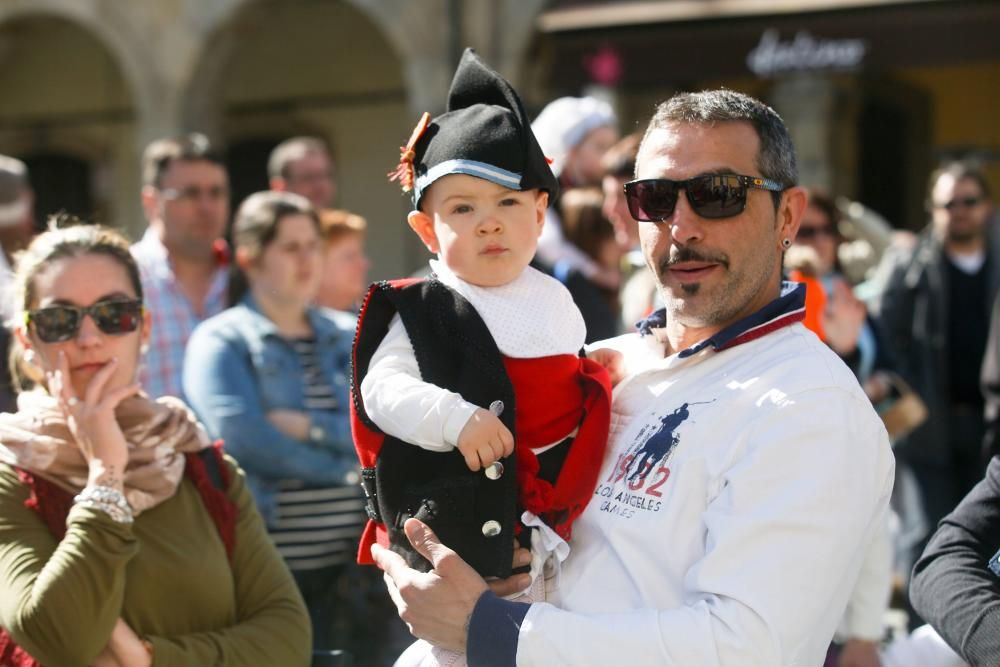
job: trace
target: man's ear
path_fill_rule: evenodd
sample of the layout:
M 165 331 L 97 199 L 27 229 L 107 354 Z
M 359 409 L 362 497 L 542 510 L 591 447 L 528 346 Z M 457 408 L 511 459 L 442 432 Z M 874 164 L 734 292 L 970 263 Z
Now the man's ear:
M 243 272 L 247 272 L 251 269 L 254 259 L 249 249 L 244 246 L 237 246 L 233 257 L 236 264 Z
M 26 351 L 32 349 L 32 344 L 29 336 L 28 335 L 26 325 L 22 324 L 18 324 L 13 327 L 13 333 L 15 337 L 20 344 L 23 350 Z
M 141 191 L 141 201 L 147 221 L 152 221 L 161 218 L 160 207 L 160 203 L 157 189 L 151 185 L 144 185 Z
M 549 193 L 543 190 L 539 190 L 535 198 L 536 212 L 536 221 L 538 234 L 540 235 L 543 229 L 545 221 L 549 198 Z
M 808 194 L 805 188 L 798 186 L 794 186 L 784 191 L 778 211 L 776 223 L 778 231 L 779 240 L 787 238 L 794 241 L 803 215 L 808 203 Z
M 412 230 L 416 233 L 428 250 L 432 253 L 436 254 L 440 251 L 440 246 L 434 229 L 434 225 L 432 217 L 420 210 L 412 210 L 407 217 L 407 221 Z

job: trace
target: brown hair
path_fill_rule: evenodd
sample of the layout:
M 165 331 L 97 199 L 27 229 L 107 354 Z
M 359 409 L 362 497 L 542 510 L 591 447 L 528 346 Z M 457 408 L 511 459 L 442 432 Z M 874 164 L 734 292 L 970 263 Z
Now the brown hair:
M 246 248 L 254 258 L 258 257 L 263 251 L 277 236 L 280 222 L 285 218 L 292 215 L 305 215 L 313 221 L 318 231 L 321 229 L 318 215 L 307 199 L 294 193 L 267 190 L 252 194 L 243 201 L 238 210 L 232 228 L 232 236 L 234 248 Z M 231 265 L 231 273 L 228 294 L 229 304 L 234 305 L 242 299 L 249 287 L 246 275 L 234 261 Z
M 34 238 L 24 251 L 18 254 L 15 266 L 13 284 L 13 297 L 19 319 L 38 301 L 34 283 L 36 277 L 47 268 L 59 260 L 90 255 L 100 255 L 112 259 L 124 269 L 139 300 L 143 300 L 143 291 L 138 267 L 129 249 L 129 241 L 119 232 L 109 227 L 87 224 L 72 216 L 63 214 L 49 218 L 48 230 Z M 29 383 L 38 383 L 42 378 L 37 368 L 25 363 L 23 357 L 24 350 L 17 338 L 13 336 L 8 361 L 12 380 L 18 392 Z
M 563 193 L 559 203 L 562 226 L 565 238 L 594 260 L 599 259 L 601 246 L 608 241 L 614 241 L 614 228 L 602 213 L 603 193 L 599 188 L 588 187 L 586 188 L 572 188 Z
M 332 244 L 348 235 L 364 235 L 367 225 L 365 218 L 345 210 L 335 209 L 321 209 L 319 213 L 320 232 L 322 237 L 327 244 Z
M 333 169 L 334 162 L 331 152 L 325 142 L 318 138 L 306 136 L 298 136 L 287 139 L 276 146 L 272 151 L 268 160 L 268 175 L 270 179 L 280 178 L 289 179 L 291 165 L 308 155 L 315 154 L 326 155 Z
M 199 133 L 192 133 L 185 136 L 157 140 L 148 145 L 143 154 L 142 167 L 143 185 L 157 187 L 161 185 L 163 175 L 174 161 L 194 162 L 199 161 L 206 161 L 226 169 L 222 159 L 214 150 L 206 136 Z
M 643 135 L 640 131 L 623 137 L 604 153 L 601 160 L 602 167 L 606 176 L 630 179 L 634 178 L 636 159 Z

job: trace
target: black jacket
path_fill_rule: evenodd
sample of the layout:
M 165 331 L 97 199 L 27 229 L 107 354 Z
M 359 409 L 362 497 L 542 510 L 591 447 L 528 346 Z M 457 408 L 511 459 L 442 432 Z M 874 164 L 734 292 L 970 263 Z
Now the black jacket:
M 948 428 L 951 399 L 948 393 L 948 318 L 957 315 L 949 310 L 946 260 L 941 240 L 928 228 L 921 235 L 912 251 L 898 251 L 886 257 L 880 269 L 882 288 L 873 309 L 875 319 L 900 373 L 923 399 L 928 409 L 928 419 L 908 436 L 894 445 L 897 455 L 906 460 L 936 465 L 947 465 L 952 461 L 951 440 Z M 1000 242 L 996 227 L 992 227 L 988 244 L 989 266 L 986 310 L 990 307 L 1000 287 Z
M 990 561 L 1000 549 L 1000 458 L 994 457 L 991 462 L 985 479 L 974 488 L 953 512 L 944 519 L 915 567 L 911 581 L 910 594 L 914 607 L 972 667 L 1000 665 L 1000 577 L 989 568 Z

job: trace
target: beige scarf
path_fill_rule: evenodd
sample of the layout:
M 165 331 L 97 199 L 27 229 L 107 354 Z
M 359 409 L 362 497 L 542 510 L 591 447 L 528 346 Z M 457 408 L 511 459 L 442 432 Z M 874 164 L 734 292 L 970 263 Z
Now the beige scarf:
M 116 409 L 116 417 L 128 444 L 129 458 L 124 477 L 124 493 L 135 514 L 155 506 L 174 495 L 184 472 L 184 453 L 200 451 L 211 444 L 206 432 L 188 408 L 178 399 L 165 397 L 154 402 L 144 394 L 123 400 Z M 88 466 L 67 425 L 65 418 L 56 401 L 41 389 L 19 394 L 17 413 L 0 413 L 0 461 L 40 475 L 75 494 L 85 486 L 88 478 Z

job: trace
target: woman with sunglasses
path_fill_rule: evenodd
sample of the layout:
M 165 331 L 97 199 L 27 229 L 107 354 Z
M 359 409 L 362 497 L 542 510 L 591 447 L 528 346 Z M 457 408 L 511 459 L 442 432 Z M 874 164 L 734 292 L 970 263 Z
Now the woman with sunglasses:
M 863 303 L 854 294 L 851 286 L 841 271 L 838 252 L 843 239 L 839 231 L 840 214 L 833 200 L 821 192 L 811 189 L 809 204 L 803 217 L 794 242 L 786 255 L 786 266 L 795 275 L 807 279 L 813 294 L 807 296 L 807 308 L 815 311 L 807 313 L 806 323 L 848 364 L 858 378 L 872 402 L 876 404 L 887 396 L 890 389 L 888 373 L 892 372 L 894 363 Z
M 196 328 L 188 344 L 183 377 L 185 394 L 213 437 L 220 437 L 242 465 L 273 540 L 292 571 L 312 617 L 316 650 L 342 649 L 352 638 L 351 623 L 365 623 L 359 610 L 350 611 L 345 600 L 346 580 L 360 569 L 352 564 L 366 517 L 350 430 L 347 375 L 354 330 L 354 317 L 312 306 L 322 277 L 323 242 L 317 214 L 305 198 L 291 193 L 260 192 L 247 197 L 237 212 L 232 232 L 236 270 L 230 282 L 233 307 Z
M 143 345 L 149 334 L 149 313 L 143 310 L 140 279 L 126 240 L 111 229 L 80 225 L 51 229 L 35 239 L 17 261 L 16 304 L 20 312 L 10 361 L 22 384 L 17 413 L 0 414 L 0 598 L 0 665 L 130 665 L 261 664 L 306 665 L 309 658 L 308 618 L 292 580 L 268 538 L 239 469 L 213 445 L 188 409 L 176 398 L 150 399 L 135 380 Z

